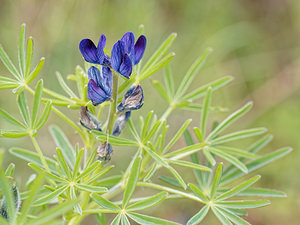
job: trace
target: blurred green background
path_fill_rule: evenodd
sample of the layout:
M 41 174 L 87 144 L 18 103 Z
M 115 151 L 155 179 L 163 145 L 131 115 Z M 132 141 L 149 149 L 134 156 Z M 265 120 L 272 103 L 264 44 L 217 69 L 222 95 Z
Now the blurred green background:
M 42 0 L 0 0 L 0 41 L 15 63 L 17 58 L 17 37 L 21 23 L 27 23 L 27 34 L 34 36 L 35 46 L 35 63 L 42 56 L 47 57 L 42 76 L 47 87 L 62 92 L 58 88 L 55 72 L 59 71 L 64 75 L 73 73 L 76 65 L 84 65 L 77 46 L 82 38 L 92 38 L 96 43 L 101 33 L 107 35 L 109 47 L 127 31 L 137 32 L 139 24 L 144 24 L 148 43 L 144 58 L 148 58 L 159 45 L 171 32 L 178 32 L 178 37 L 172 49 L 176 55 L 171 64 L 177 85 L 191 63 L 208 47 L 212 47 L 214 52 L 192 86 L 193 88 L 224 75 L 232 75 L 235 79 L 231 84 L 215 93 L 213 97 L 213 104 L 225 106 L 232 112 L 250 99 L 255 103 L 253 111 L 236 123 L 236 128 L 245 128 L 245 126 L 265 126 L 275 137 L 271 144 L 266 148 L 265 152 L 285 146 L 291 146 L 295 149 L 290 155 L 268 166 L 255 173 L 264 175 L 258 185 L 271 188 L 275 187 L 289 193 L 286 199 L 272 199 L 272 205 L 261 209 L 250 210 L 248 220 L 255 225 L 268 225 L 299 224 L 300 194 L 299 160 L 300 156 L 299 148 L 300 108 L 299 76 L 300 68 L 299 54 L 300 11 L 300 1 L 290 0 L 220 0 L 216 1 L 202 0 L 130 0 L 96 0 L 84 1 L 62 0 L 58 1 Z M 162 217 L 172 219 L 183 224 L 198 210 L 199 206 L 188 201 L 177 204 L 179 200 L 170 200 L 168 204 L 148 213 L 157 213 Z M 145 91 L 145 105 L 136 115 L 143 115 L 153 108 L 160 116 L 165 108 L 165 104 L 147 81 L 143 83 Z M 199 114 L 182 111 L 175 111 L 168 120 L 171 125 L 170 137 L 186 118 L 192 117 L 194 127 L 199 121 Z M 23 183 L 30 172 L 26 164 L 7 154 L 5 163 L 12 161 L 16 163 L 17 180 Z M 43 128 L 38 137 L 39 142 L 48 155 L 53 155 L 55 147 L 47 129 Z M 1 91 L 0 105 L 17 116 L 14 97 L 10 91 Z M 132 154 L 126 151 L 119 152 L 115 149 L 113 163 L 117 163 L 116 170 L 125 168 Z M 19 140 L 0 139 L 3 150 L 15 145 L 32 148 L 27 138 Z M 74 144 L 79 138 L 67 127 L 63 127 Z M 211 121 L 225 117 L 224 113 L 214 113 L 211 117 Z M 78 121 L 78 112 L 67 110 L 68 115 Z M 204 222 L 204 224 L 218 224 L 211 215 Z M 46 124 L 62 122 L 55 115 L 51 115 L 51 120 Z M 6 76 L 7 72 L 0 63 L 0 74 Z M 162 81 L 163 70 L 153 77 Z M 94 224 L 93 219 L 85 220 L 84 224 Z

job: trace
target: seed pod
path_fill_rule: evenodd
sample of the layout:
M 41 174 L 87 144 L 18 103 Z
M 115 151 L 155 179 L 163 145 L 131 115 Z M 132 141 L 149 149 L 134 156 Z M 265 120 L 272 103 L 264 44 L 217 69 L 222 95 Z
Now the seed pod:
M 21 204 L 21 200 L 20 196 L 19 191 L 16 185 L 12 184 L 11 188 L 12 190 L 15 206 L 15 212 L 18 213 Z M 7 210 L 7 206 L 5 197 L 3 197 L 3 199 L 1 201 L 0 214 L 4 219 L 9 220 Z
M 87 106 L 82 106 L 80 109 L 80 121 L 81 125 L 89 130 L 95 130 L 102 131 L 101 128 L 100 123 L 96 117 L 96 116 L 91 113 L 87 108 Z
M 115 136 L 119 136 L 122 131 L 124 128 L 126 124 L 130 117 L 131 113 L 130 111 L 126 111 L 128 112 L 121 113 L 117 118 L 115 121 L 113 128 L 113 130 L 112 135 Z
M 110 161 L 112 152 L 113 151 L 111 145 L 107 142 L 105 142 L 99 146 L 97 150 L 98 160 L 103 161 L 105 162 Z
M 119 112 L 135 110 L 139 109 L 143 106 L 144 102 L 143 90 L 141 86 L 139 84 L 138 86 L 134 86 L 130 88 L 124 96 L 121 103 L 119 104 L 117 108 Z

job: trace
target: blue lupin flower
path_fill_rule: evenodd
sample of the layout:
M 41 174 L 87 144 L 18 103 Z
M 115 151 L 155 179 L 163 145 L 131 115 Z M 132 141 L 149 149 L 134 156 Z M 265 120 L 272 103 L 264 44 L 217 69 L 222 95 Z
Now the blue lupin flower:
M 86 61 L 95 64 L 99 64 L 105 66 L 110 66 L 110 61 L 109 57 L 105 55 L 104 50 L 104 49 L 106 42 L 106 37 L 102 34 L 100 37 L 97 47 L 95 45 L 90 39 L 84 39 L 80 42 L 79 47 L 80 50 L 83 56 Z
M 121 112 L 135 110 L 139 109 L 143 106 L 144 102 L 143 90 L 141 86 L 139 85 L 137 86 L 132 86 L 126 93 L 123 98 L 121 102 L 117 107 L 118 111 Z
M 99 69 L 93 66 L 89 68 L 88 73 L 89 82 L 88 83 L 87 94 L 87 98 L 92 101 L 93 105 L 96 106 L 108 100 L 110 100 L 112 91 L 112 85 L 113 81 L 112 76 L 112 72 L 110 68 L 108 67 L 102 67 L 101 70 L 101 74 L 99 70 Z
M 146 46 L 146 37 L 142 34 L 135 43 L 135 38 L 133 33 L 131 32 L 127 32 L 118 42 L 114 44 L 111 54 L 111 65 L 113 69 L 128 79 L 129 79 L 130 76 L 132 72 L 132 66 L 136 65 L 141 59 L 143 56 Z
M 115 136 L 119 136 L 124 128 L 125 128 L 125 126 L 129 119 L 131 115 L 131 111 L 126 111 L 128 112 L 124 112 L 119 115 L 115 121 L 113 128 L 113 130 L 112 135 Z

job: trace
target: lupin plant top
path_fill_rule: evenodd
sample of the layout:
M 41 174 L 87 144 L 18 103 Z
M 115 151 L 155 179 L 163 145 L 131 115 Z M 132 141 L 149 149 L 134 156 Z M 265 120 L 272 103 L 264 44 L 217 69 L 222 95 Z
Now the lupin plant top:
M 140 62 L 145 50 L 146 39 L 142 34 L 135 43 L 134 35 L 128 31 L 112 48 L 111 57 L 103 52 L 107 39 L 101 35 L 97 48 L 90 39 L 85 39 L 80 42 L 79 48 L 85 60 L 93 65 L 86 71 L 77 65 L 75 75 L 68 76 L 69 81 L 77 83 L 77 91 L 68 86 L 61 75 L 57 73 L 59 83 L 68 96 L 56 92 L 45 88 L 42 80 L 38 81 L 35 88 L 30 85 L 40 72 L 44 59 L 32 70 L 33 41 L 30 37 L 25 48 L 25 25 L 22 25 L 19 39 L 19 71 L 0 44 L 0 59 L 13 77 L 0 76 L 0 89 L 11 89 L 16 96 L 22 122 L 3 109 L 0 109 L 0 117 L 14 126 L 15 130 L 7 130 L 1 122 L 0 138 L 10 138 L 29 137 L 36 152 L 16 147 L 9 149 L 12 154 L 28 162 L 36 177 L 31 176 L 26 183 L 25 193 L 18 194 L 18 186 L 11 182 L 15 165 L 11 164 L 4 170 L 0 169 L 0 225 L 30 225 L 59 224 L 78 225 L 82 223 L 86 216 L 93 214 L 100 225 L 108 225 L 107 215 L 115 215 L 110 224 L 119 225 L 130 225 L 131 221 L 144 225 L 152 224 L 165 225 L 179 224 L 154 216 L 145 215 L 142 211 L 170 199 L 181 198 L 197 203 L 198 211 L 187 220 L 181 222 L 188 225 L 198 225 L 211 210 L 222 224 L 229 224 L 245 225 L 249 224 L 243 217 L 247 215 L 246 209 L 250 209 L 268 205 L 269 201 L 256 199 L 287 196 L 282 192 L 270 189 L 251 187 L 259 180 L 260 176 L 255 176 L 249 179 L 248 174 L 289 153 L 292 149 L 288 147 L 261 154 L 260 152 L 271 139 L 271 135 L 263 136 L 247 147 L 244 142 L 235 142 L 247 138 L 253 138 L 266 132 L 265 128 L 255 128 L 226 132 L 227 128 L 249 111 L 253 105 L 250 103 L 235 111 L 211 129 L 208 118 L 214 112 L 225 112 L 224 108 L 211 104 L 214 92 L 231 81 L 232 77 L 224 77 L 192 90 L 188 89 L 211 51 L 207 49 L 191 66 L 177 88 L 170 67 L 166 66 L 165 85 L 153 79 L 152 84 L 159 94 L 168 103 L 165 111 L 159 118 L 152 110 L 147 114 L 141 115 L 138 128 L 136 121 L 129 118 L 143 105 L 143 90 L 140 85 L 141 81 L 149 77 L 166 65 L 175 55 L 168 51 L 176 37 L 175 33 L 171 34 L 142 66 L 131 77 L 133 66 Z M 57 147 L 54 159 L 46 157 L 36 138 L 50 113 L 55 113 L 80 135 L 82 142 L 72 145 L 62 130 L 56 126 L 49 126 Z M 186 120 L 174 133 L 174 124 L 170 130 L 175 136 L 170 137 L 168 118 L 176 108 L 201 113 L 201 119 L 190 134 L 190 119 Z M 127 147 L 124 151 L 133 151 L 131 162 L 121 159 L 128 166 L 126 170 L 111 174 L 114 165 L 102 162 L 110 160 L 113 148 L 118 147 Z M 80 126 L 58 108 L 63 106 L 68 112 L 80 109 Z M 131 137 L 120 137 L 127 123 Z M 182 136 L 187 144 L 175 146 Z M 184 167 L 193 177 L 184 175 L 180 167 Z M 157 192 L 153 196 L 147 196 L 147 188 Z M 102 109 L 110 106 L 108 119 Z M 118 86 L 119 73 L 126 78 Z M 27 99 L 33 94 L 33 104 L 27 105 Z M 160 169 L 170 172 L 165 176 L 161 176 Z M 44 103 L 43 111 L 40 116 L 41 107 Z M 139 191 L 139 198 L 134 194 Z M 196 102 L 201 99 L 201 104 Z

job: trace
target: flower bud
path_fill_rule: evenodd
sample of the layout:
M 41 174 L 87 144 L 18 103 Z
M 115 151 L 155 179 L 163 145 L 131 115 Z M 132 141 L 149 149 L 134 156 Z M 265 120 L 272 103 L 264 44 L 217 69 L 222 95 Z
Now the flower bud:
M 143 105 L 144 101 L 143 90 L 141 86 L 139 84 L 138 86 L 134 86 L 130 88 L 124 96 L 121 103 L 119 104 L 117 108 L 119 112 L 135 110 L 140 109 Z
M 121 113 L 117 118 L 115 121 L 113 128 L 113 130 L 112 135 L 115 136 L 119 136 L 122 131 L 124 128 L 126 124 L 130 117 L 131 113 L 130 111 L 126 111 L 128 112 Z
M 107 142 L 105 142 L 99 146 L 97 150 L 98 160 L 103 161 L 105 162 L 110 161 L 112 152 L 113 151 L 111 145 Z
M 91 113 L 87 108 L 87 106 L 82 106 L 80 109 L 80 121 L 81 125 L 89 130 L 96 130 L 101 131 L 100 123 L 97 119 L 96 116 Z

